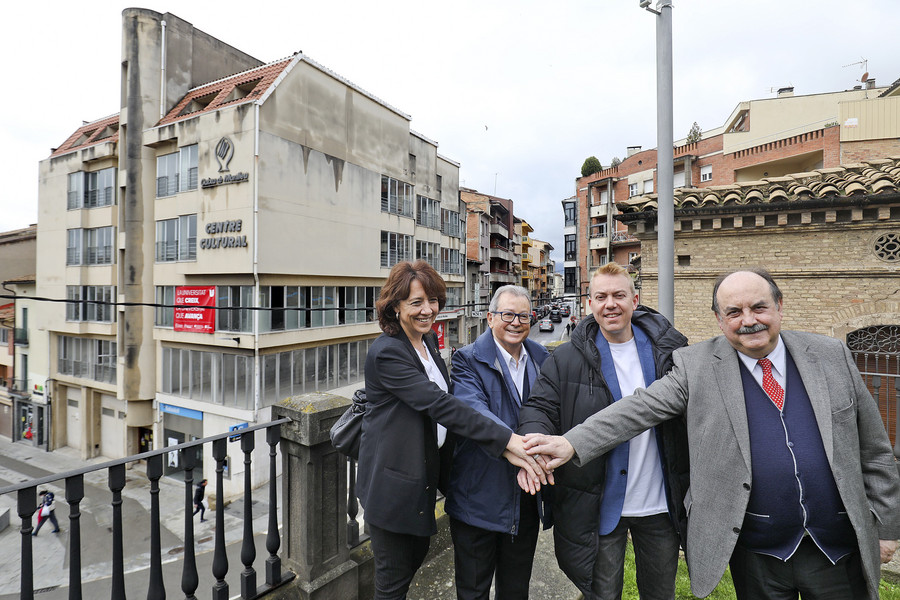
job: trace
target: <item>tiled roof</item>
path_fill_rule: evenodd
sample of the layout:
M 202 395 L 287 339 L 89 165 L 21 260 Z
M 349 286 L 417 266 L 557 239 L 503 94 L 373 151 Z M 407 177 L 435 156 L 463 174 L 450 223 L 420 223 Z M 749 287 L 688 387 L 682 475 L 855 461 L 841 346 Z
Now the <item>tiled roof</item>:
M 52 158 L 56 156 L 103 142 L 117 142 L 119 135 L 119 113 L 85 124 L 74 132 L 64 143 L 50 153 Z
M 675 208 L 688 209 L 788 203 L 810 200 L 844 198 L 859 196 L 874 196 L 900 193 L 900 156 L 886 159 L 872 160 L 863 163 L 763 179 L 759 181 L 745 182 L 705 188 L 679 188 L 674 191 Z M 657 211 L 658 206 L 658 194 L 633 197 L 615 204 L 623 214 Z
M 264 95 L 294 58 L 292 56 L 200 86 L 189 91 L 181 101 L 161 119 L 158 125 L 163 125 L 211 111 L 225 106 L 258 100 Z

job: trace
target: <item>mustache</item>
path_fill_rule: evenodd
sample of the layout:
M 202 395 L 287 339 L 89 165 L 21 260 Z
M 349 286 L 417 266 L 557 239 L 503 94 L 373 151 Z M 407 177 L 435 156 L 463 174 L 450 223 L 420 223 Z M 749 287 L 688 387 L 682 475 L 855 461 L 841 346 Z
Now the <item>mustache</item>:
M 769 329 L 767 328 L 769 327 L 761 323 L 756 324 L 752 326 L 741 327 L 737 331 L 738 334 L 750 334 Z

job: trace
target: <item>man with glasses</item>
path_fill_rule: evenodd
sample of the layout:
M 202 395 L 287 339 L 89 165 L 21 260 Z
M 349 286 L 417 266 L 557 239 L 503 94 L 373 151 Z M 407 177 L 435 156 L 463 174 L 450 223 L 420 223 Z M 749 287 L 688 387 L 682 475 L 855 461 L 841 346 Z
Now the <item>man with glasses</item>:
M 496 577 L 495 599 L 499 600 L 526 599 L 539 528 L 538 512 L 535 497 L 520 490 L 516 482 L 517 469 L 506 461 L 489 456 L 480 446 L 462 438 L 457 444 L 450 473 L 445 508 L 449 516 L 454 547 L 457 597 L 462 600 L 488 599 L 492 581 Z M 490 303 L 487 318 L 489 329 L 473 343 L 460 349 L 453 355 L 451 377 L 454 384 L 453 395 L 487 416 L 516 430 L 519 412 L 548 353 L 540 344 L 528 339 L 531 320 L 530 292 L 520 286 L 506 285 L 496 291 Z
M 566 465 L 554 472 L 555 483 L 551 498 L 555 551 L 560 567 L 587 598 L 598 600 L 618 600 L 622 597 L 624 560 L 627 536 L 630 531 L 635 554 L 636 580 L 640 597 L 645 600 L 673 600 L 680 539 L 687 522 L 683 502 L 688 483 L 688 457 L 686 429 L 683 420 L 676 418 L 665 422 L 616 447 L 603 458 L 582 466 Z M 575 326 L 570 342 L 559 347 L 545 365 L 526 406 L 521 410 L 519 432 L 562 435 L 602 409 L 663 376 L 672 367 L 672 352 L 688 342 L 665 318 L 647 307 L 640 306 L 632 279 L 620 265 L 611 262 L 594 272 L 589 287 L 591 314 Z

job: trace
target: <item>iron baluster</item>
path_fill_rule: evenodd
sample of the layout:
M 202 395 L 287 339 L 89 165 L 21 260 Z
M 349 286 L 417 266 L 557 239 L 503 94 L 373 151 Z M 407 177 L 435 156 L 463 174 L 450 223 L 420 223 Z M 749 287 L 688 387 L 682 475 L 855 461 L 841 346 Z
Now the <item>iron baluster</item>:
M 33 576 L 32 521 L 32 516 L 35 512 L 37 500 L 36 487 L 32 486 L 18 491 L 17 498 L 17 513 L 22 520 L 21 533 L 22 537 L 21 556 L 20 591 L 20 599 L 25 600 L 33 600 L 34 596 Z
M 149 584 L 147 598 L 149 600 L 165 600 L 166 596 L 162 570 L 159 492 L 159 481 L 163 473 L 163 455 L 157 455 L 147 458 L 147 476 L 151 484 L 150 491 L 151 512 L 150 517 L 151 539 Z
M 224 468 L 224 464 L 227 457 L 227 440 L 223 438 L 212 442 L 212 455 L 216 462 L 216 503 L 215 526 L 215 546 L 212 571 L 216 581 L 212 589 L 212 600 L 227 600 L 229 596 L 229 586 L 225 579 L 228 569 L 228 561 L 226 550 L 224 528 L 224 513 L 222 509 Z
M 197 570 L 194 543 L 192 490 L 193 478 L 193 472 L 196 462 L 196 448 L 186 448 L 181 451 L 182 463 L 185 467 L 184 471 L 185 485 L 184 543 L 185 547 L 181 586 L 186 600 L 196 600 L 195 593 L 199 583 L 199 579 Z
M 244 569 L 241 574 L 241 597 L 245 599 L 253 598 L 256 594 L 256 573 L 252 566 L 256 556 L 255 546 L 253 537 L 252 514 L 252 502 L 251 489 L 252 485 L 251 470 L 251 454 L 255 446 L 255 433 L 243 433 L 241 437 L 241 449 L 244 454 L 244 512 L 243 539 L 241 551 L 241 559 Z
M 65 498 L 69 506 L 69 522 L 70 526 L 69 539 L 69 600 L 81 600 L 82 596 L 81 579 L 81 520 L 80 503 L 84 497 L 84 488 L 83 475 L 79 474 L 66 478 L 65 483 Z
M 108 486 L 112 494 L 112 564 L 111 597 L 115 600 L 126 598 L 124 575 L 122 508 L 122 490 L 125 485 L 125 463 L 111 466 L 108 471 Z

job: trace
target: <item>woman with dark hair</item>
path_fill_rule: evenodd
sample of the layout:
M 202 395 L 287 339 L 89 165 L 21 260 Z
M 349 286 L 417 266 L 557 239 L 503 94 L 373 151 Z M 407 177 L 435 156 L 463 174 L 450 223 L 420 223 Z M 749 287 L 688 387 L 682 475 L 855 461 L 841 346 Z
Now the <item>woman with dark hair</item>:
M 450 379 L 430 327 L 447 301 L 444 281 L 429 264 L 421 260 L 414 263 L 403 262 L 393 266 L 376 306 L 383 334 L 369 348 L 365 368 L 367 408 L 363 421 L 358 467 L 357 493 L 365 512 L 375 561 L 375 600 L 405 599 L 411 581 L 426 556 L 432 534 L 436 533 L 435 506 L 440 467 L 439 446 L 443 440 L 438 423 L 453 433 L 476 441 L 492 456 L 504 456 L 513 464 L 531 470 L 533 484 L 548 483 L 539 466 L 523 452 L 522 439 L 503 424 L 475 410 L 448 393 Z

